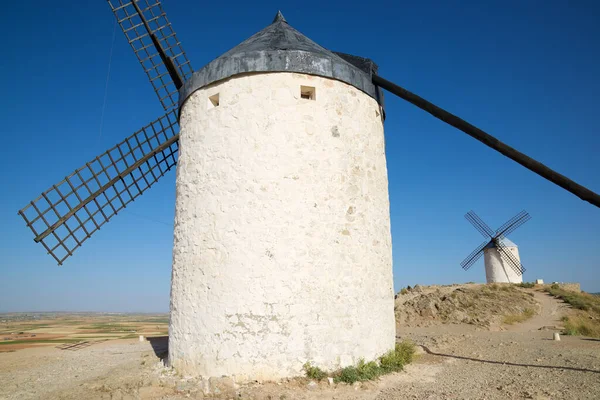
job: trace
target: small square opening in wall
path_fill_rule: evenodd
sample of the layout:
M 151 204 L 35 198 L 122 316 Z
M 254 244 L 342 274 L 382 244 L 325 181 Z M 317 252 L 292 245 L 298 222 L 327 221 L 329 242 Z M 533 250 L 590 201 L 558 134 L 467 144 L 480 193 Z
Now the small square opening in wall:
M 312 100 L 316 100 L 316 91 L 315 87 L 306 86 L 302 86 L 300 87 L 301 97 L 303 99 Z
M 218 93 L 209 97 L 208 98 L 208 109 L 214 108 L 219 106 L 219 95 Z

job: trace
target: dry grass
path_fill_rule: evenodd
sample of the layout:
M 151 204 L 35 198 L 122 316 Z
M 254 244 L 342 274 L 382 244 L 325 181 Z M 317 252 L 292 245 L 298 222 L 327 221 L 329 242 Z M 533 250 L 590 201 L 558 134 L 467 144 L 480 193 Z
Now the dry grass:
M 600 338 L 600 321 L 591 317 L 588 313 L 582 312 L 577 312 L 576 314 L 563 317 L 564 329 L 565 327 L 563 334 L 579 336 L 585 336 L 595 338 Z
M 523 322 L 531 318 L 535 315 L 535 311 L 531 308 L 527 308 L 520 312 L 521 313 L 505 314 L 503 317 L 503 323 L 509 325 L 510 325 Z
M 590 294 L 583 292 L 575 292 L 563 290 L 555 287 L 550 287 L 545 290 L 552 295 L 561 299 L 572 306 L 575 310 L 562 319 L 565 327 L 563 334 L 569 335 L 586 336 L 596 338 L 600 338 L 600 296 Z

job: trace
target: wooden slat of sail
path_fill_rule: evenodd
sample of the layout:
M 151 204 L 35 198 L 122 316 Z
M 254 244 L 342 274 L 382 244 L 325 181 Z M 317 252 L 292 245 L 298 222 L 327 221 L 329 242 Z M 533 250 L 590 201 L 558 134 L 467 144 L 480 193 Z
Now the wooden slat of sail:
M 176 107 L 178 103 L 178 91 L 157 48 L 132 2 L 125 0 L 107 0 L 115 16 L 130 45 L 148 77 L 164 109 L 168 111 Z M 136 4 L 153 34 L 167 57 L 171 59 L 176 70 L 183 81 L 189 79 L 194 71 L 163 9 L 160 1 L 154 0 L 139 0 Z
M 177 117 L 174 110 L 143 128 L 112 148 L 98 156 L 44 192 L 19 212 L 35 236 L 35 241 L 41 243 L 47 251 L 60 265 L 97 230 L 162 177 L 168 171 L 176 165 L 178 149 Z

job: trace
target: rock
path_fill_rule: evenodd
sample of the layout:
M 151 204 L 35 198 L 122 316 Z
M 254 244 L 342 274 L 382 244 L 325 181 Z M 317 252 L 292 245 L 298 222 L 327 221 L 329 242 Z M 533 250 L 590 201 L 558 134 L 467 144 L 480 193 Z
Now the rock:
M 425 297 L 424 297 L 417 302 L 416 306 L 419 311 L 419 314 L 423 317 L 429 317 L 434 318 L 437 314 L 437 306 L 436 308 L 435 303 L 432 299 Z
M 422 287 L 420 286 L 422 285 L 417 284 L 413 287 L 412 291 L 419 293 L 422 293 L 423 291 Z
M 318 386 L 316 382 L 315 381 L 311 381 L 307 384 L 307 388 L 310 390 L 315 390 Z
M 327 379 L 330 386 L 332 386 L 334 383 L 334 379 L 332 377 L 328 377 Z

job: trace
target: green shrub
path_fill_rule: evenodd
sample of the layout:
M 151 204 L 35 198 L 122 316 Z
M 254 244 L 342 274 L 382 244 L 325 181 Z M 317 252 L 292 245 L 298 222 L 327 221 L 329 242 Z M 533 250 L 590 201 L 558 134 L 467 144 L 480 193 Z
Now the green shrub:
M 375 379 L 382 375 L 393 372 L 401 371 L 405 365 L 413 361 L 415 353 L 415 347 L 413 343 L 406 341 L 396 344 L 395 349 L 387 353 L 379 358 L 379 362 L 373 361 L 366 363 L 362 358 L 359 362 L 357 366 L 351 366 L 341 369 L 335 376 L 335 382 L 343 382 L 351 384 L 358 381 L 365 381 Z
M 556 290 L 560 289 L 560 286 L 557 284 L 555 283 L 550 286 L 550 288 L 554 290 Z
M 353 366 L 348 366 L 350 367 L 346 367 L 339 371 L 338 375 L 335 377 L 335 381 L 338 382 L 343 382 L 351 384 L 355 382 L 360 381 L 360 376 L 357 368 Z
M 380 358 L 380 364 L 382 368 L 388 372 L 393 372 L 402 370 L 403 366 L 413 361 L 416 349 L 413 343 L 407 341 L 403 341 L 395 346 L 395 350 L 389 352 Z
M 523 282 L 515 285 L 522 288 L 531 288 L 535 287 L 535 283 L 533 282 Z
M 306 375 L 309 379 L 313 379 L 319 381 L 327 377 L 327 373 L 322 370 L 318 367 L 312 365 L 308 362 L 304 364 L 303 368 L 306 374 Z
M 402 288 L 400 292 L 401 295 L 405 295 L 408 294 L 408 290 L 406 288 Z

